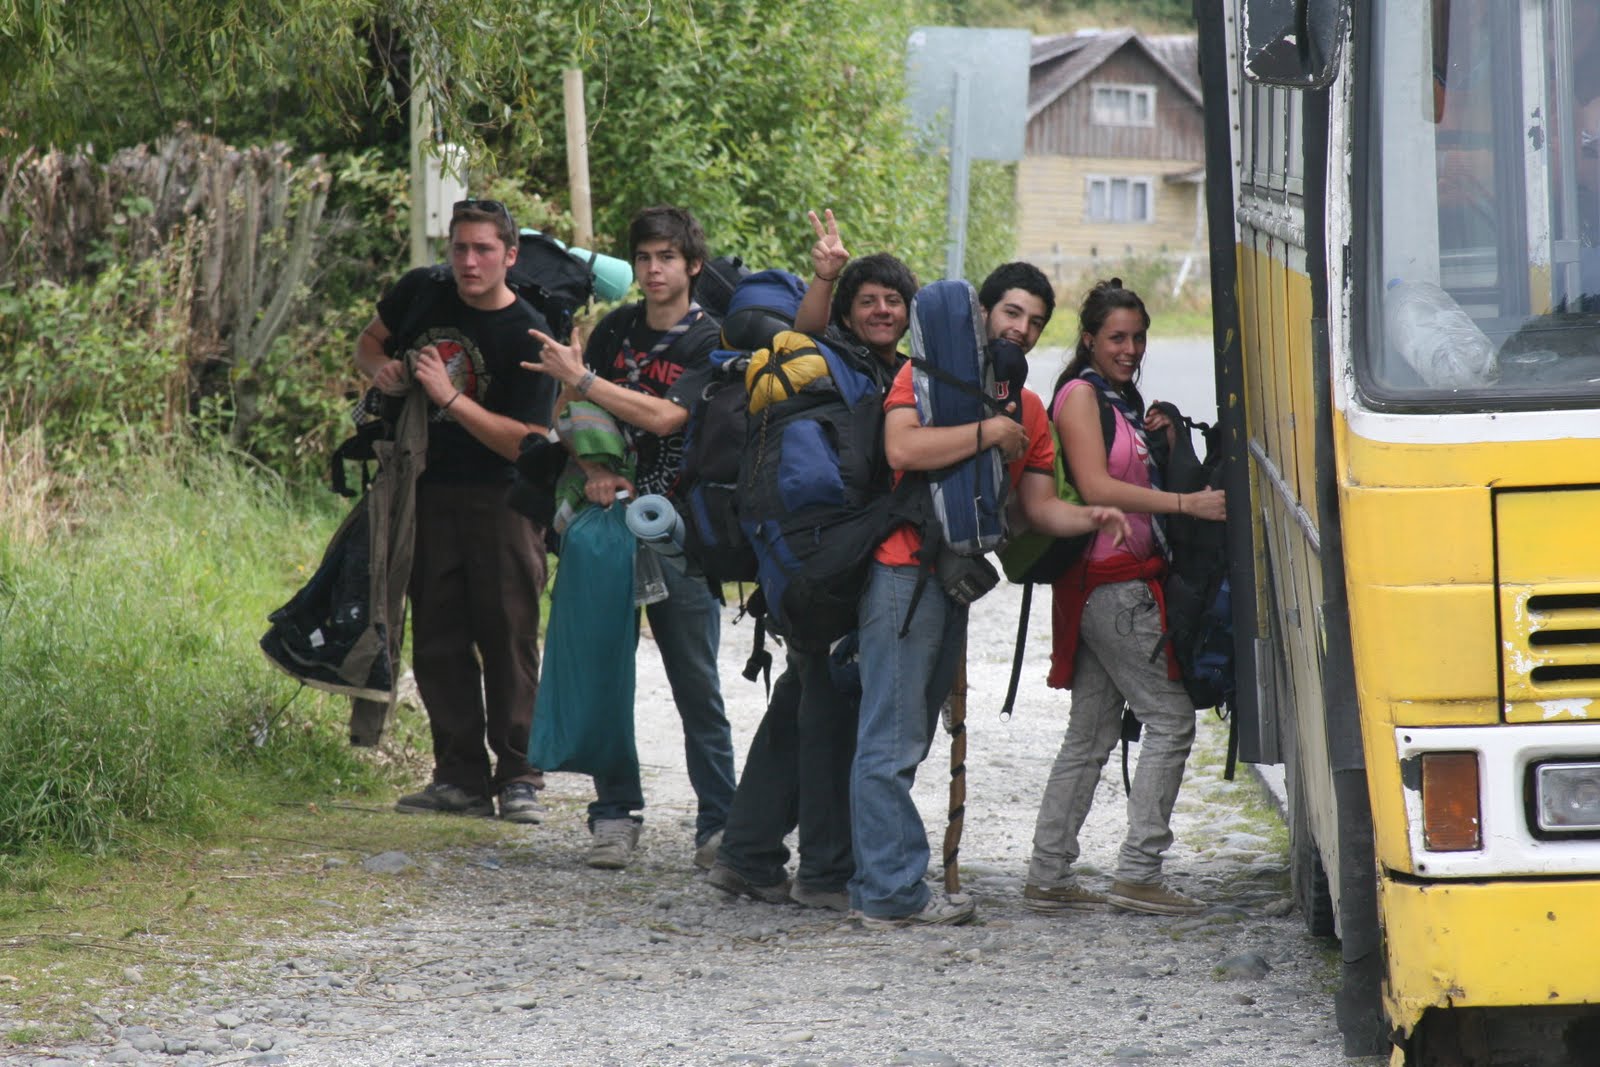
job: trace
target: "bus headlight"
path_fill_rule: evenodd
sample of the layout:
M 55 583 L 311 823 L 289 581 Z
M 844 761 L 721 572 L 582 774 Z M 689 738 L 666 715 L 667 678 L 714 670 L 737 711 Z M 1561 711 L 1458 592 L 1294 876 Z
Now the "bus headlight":
M 1536 806 L 1539 828 L 1545 831 L 1600 831 L 1600 762 L 1583 763 L 1547 763 L 1536 767 Z

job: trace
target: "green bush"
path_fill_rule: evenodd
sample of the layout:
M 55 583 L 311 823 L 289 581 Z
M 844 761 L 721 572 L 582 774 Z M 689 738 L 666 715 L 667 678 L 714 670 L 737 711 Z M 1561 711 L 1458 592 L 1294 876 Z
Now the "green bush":
M 8 697 L 0 727 L 0 855 L 53 847 L 82 852 L 103 852 L 147 822 L 173 828 L 202 827 L 221 810 L 281 794 L 286 786 L 319 793 L 374 784 L 376 773 L 349 751 L 342 722 L 349 705 L 296 687 L 269 668 L 255 646 L 268 614 L 304 580 L 338 517 L 320 501 L 299 500 L 252 464 L 182 444 L 128 454 L 117 484 L 89 484 L 41 545 L 0 537 L 0 683 Z

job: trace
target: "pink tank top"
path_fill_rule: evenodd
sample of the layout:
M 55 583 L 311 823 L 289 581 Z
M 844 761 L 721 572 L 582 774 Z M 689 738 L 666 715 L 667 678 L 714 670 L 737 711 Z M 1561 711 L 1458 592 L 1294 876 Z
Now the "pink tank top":
M 1112 478 L 1144 488 L 1151 487 L 1143 443 L 1121 414 L 1115 416 L 1115 431 L 1107 461 L 1107 471 Z M 1149 559 L 1156 551 L 1151 526 L 1151 518 L 1148 514 L 1127 512 L 1132 535 L 1119 546 L 1114 546 L 1110 535 L 1098 534 L 1090 549 L 1089 556 L 1090 561 L 1100 561 L 1119 554 L 1126 554 L 1138 560 Z M 1066 383 L 1057 394 L 1051 406 L 1051 412 L 1059 411 L 1068 393 L 1077 388 L 1095 389 L 1091 383 L 1081 378 L 1075 378 Z

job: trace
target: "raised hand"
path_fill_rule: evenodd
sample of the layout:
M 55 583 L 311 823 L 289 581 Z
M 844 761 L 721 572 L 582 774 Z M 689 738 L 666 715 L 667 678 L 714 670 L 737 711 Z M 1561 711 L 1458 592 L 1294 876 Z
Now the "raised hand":
M 815 275 L 820 281 L 834 282 L 850 259 L 850 254 L 844 246 L 840 237 L 837 223 L 831 209 L 825 209 L 825 222 L 813 211 L 808 211 L 808 218 L 818 239 L 810 251 Z
M 582 338 L 578 331 L 574 330 L 571 345 L 563 345 L 538 330 L 529 329 L 528 333 L 543 345 L 537 362 L 524 361 L 520 364 L 523 369 L 547 375 L 566 385 L 573 385 L 582 377 L 587 369 L 582 359 Z

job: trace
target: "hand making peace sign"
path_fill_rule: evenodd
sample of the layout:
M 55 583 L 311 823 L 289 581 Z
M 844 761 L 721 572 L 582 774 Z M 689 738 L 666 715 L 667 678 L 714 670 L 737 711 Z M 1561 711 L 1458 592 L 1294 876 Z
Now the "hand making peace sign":
M 850 258 L 850 254 L 843 245 L 832 209 L 825 209 L 826 226 L 814 211 L 808 211 L 808 217 L 818 239 L 811 249 L 811 257 L 816 279 L 830 283 L 836 280 Z

